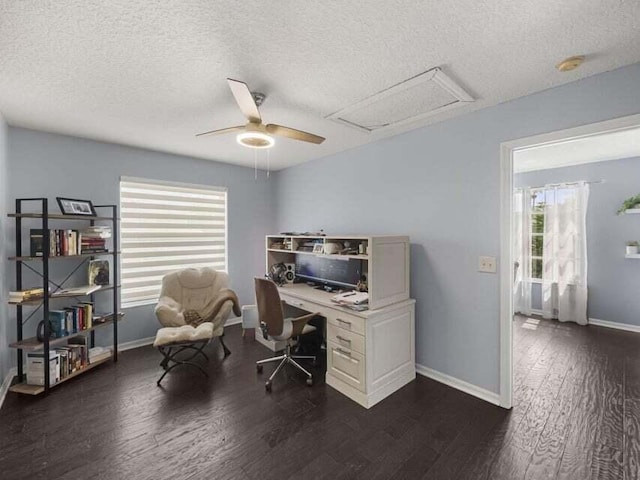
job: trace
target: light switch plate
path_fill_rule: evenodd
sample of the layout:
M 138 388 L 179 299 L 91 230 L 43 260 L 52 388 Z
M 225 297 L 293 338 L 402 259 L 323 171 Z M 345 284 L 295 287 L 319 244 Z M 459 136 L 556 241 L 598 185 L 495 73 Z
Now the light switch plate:
M 485 273 L 497 273 L 496 262 L 496 257 L 486 256 L 480 256 L 479 259 L 478 271 Z

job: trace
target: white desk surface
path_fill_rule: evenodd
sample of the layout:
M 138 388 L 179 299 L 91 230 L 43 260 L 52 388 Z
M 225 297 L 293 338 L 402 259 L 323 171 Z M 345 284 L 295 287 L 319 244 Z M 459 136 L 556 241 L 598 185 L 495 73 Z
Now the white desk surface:
M 409 304 L 415 303 L 415 299 L 409 299 L 389 305 L 379 309 L 373 310 L 356 311 L 339 305 L 330 300 L 338 292 L 327 292 L 323 290 L 315 288 L 303 283 L 298 284 L 289 284 L 278 287 L 279 292 L 306 301 L 341 311 L 356 316 L 366 318 L 381 314 L 394 309 L 403 307 Z

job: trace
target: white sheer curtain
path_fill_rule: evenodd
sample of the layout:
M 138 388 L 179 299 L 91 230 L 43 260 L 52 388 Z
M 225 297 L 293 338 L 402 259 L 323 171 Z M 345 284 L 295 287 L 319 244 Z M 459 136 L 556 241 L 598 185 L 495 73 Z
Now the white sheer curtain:
M 543 318 L 556 318 L 561 321 L 572 321 L 583 325 L 587 324 L 587 264 L 586 219 L 589 191 L 588 185 L 583 182 L 579 183 L 545 187 L 545 203 L 544 210 L 545 216 L 544 233 L 542 285 L 542 302 Z
M 527 187 L 522 189 L 516 189 L 514 193 L 514 204 L 513 208 L 514 216 L 514 261 L 515 279 L 513 288 L 514 300 L 514 312 L 526 315 L 531 314 L 531 263 L 530 259 L 531 251 L 531 219 L 530 215 L 531 201 L 531 190 Z

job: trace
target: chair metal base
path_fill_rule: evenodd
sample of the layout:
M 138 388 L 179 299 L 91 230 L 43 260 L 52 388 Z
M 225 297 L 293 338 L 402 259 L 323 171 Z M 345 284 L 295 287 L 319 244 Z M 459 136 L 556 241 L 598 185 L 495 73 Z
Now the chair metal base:
M 191 361 L 200 354 L 209 362 L 209 358 L 203 351 L 204 347 L 209 343 L 210 339 L 195 342 L 175 343 L 157 347 L 159 351 L 164 357 L 159 365 L 165 370 L 160 378 L 157 382 L 158 387 L 164 378 L 170 371 L 178 366 L 182 365 L 195 367 L 208 378 L 207 372 L 201 366 Z M 179 360 L 176 356 L 188 350 L 193 350 L 192 356 Z M 223 336 L 218 337 L 223 348 L 225 358 L 231 353 L 223 341 Z
M 191 361 L 197 356 L 201 355 L 208 361 L 209 357 L 202 351 L 209 341 L 209 339 L 204 341 L 196 342 L 171 344 L 157 347 L 159 351 L 165 358 L 161 361 L 160 366 L 165 370 L 157 382 L 157 385 L 160 386 L 161 382 L 168 373 L 175 368 L 182 365 L 195 367 L 208 378 L 208 373 L 199 365 Z M 181 353 L 188 350 L 193 350 L 193 354 L 185 359 L 177 359 L 176 357 Z
M 291 345 L 288 343 L 284 354 L 279 356 L 257 361 L 256 365 L 258 373 L 262 372 L 263 365 L 269 363 L 280 362 L 265 384 L 266 391 L 271 391 L 271 385 L 273 380 L 280 370 L 287 364 L 291 364 L 307 376 L 307 385 L 311 386 L 313 383 L 313 378 L 312 374 L 299 364 L 296 360 L 310 360 L 315 364 L 316 360 L 316 356 L 292 355 L 291 350 Z

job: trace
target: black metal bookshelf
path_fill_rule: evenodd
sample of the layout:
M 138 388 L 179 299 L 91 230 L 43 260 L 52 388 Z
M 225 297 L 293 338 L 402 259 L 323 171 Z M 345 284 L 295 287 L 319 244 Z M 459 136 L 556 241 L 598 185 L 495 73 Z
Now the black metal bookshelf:
M 15 256 L 8 258 L 16 263 L 16 290 L 22 291 L 24 267 L 42 277 L 42 286 L 45 293 L 41 298 L 10 304 L 16 307 L 17 339 L 9 346 L 17 349 L 17 382 L 10 387 L 10 391 L 33 395 L 48 393 L 51 388 L 94 368 L 98 365 L 112 359 L 116 363 L 118 356 L 118 321 L 124 316 L 119 310 L 119 283 L 118 218 L 117 205 L 95 205 L 94 207 L 112 215 L 98 216 L 64 215 L 50 212 L 48 198 L 24 198 L 15 200 L 15 212 L 8 215 L 15 220 Z M 50 325 L 48 321 L 44 322 L 44 338 L 41 343 L 35 337 L 24 339 L 23 334 L 25 307 L 35 307 L 36 311 L 32 312 L 27 319 L 37 314 L 37 310 L 42 309 L 42 318 L 48 320 L 50 311 L 50 302 L 62 298 L 77 298 L 87 296 L 95 303 L 95 294 L 112 291 L 113 307 L 112 312 L 91 328 L 60 338 L 51 338 Z M 112 326 L 113 332 L 113 349 L 111 357 L 91 364 L 67 376 L 57 383 L 51 385 L 49 362 L 50 348 L 70 338 L 89 333 L 91 347 L 95 346 L 95 330 Z M 96 221 L 112 221 L 112 250 L 107 252 L 72 255 L 52 256 L 49 250 L 51 220 L 68 221 L 84 221 L 94 226 Z M 87 295 L 56 295 L 56 290 L 61 289 L 66 281 L 87 261 L 100 256 L 112 256 L 113 283 Z M 43 256 L 23 256 L 23 225 L 25 221 L 39 222 L 43 233 Z M 26 384 L 24 368 L 24 352 L 42 349 L 43 354 L 44 386 Z M 51 281 L 49 271 L 49 261 L 64 259 L 81 261 L 60 285 Z M 27 262 L 42 262 L 42 272 L 28 266 Z M 40 207 L 40 212 L 25 212 L 27 205 L 33 209 Z M 50 284 L 57 288 L 50 292 Z

